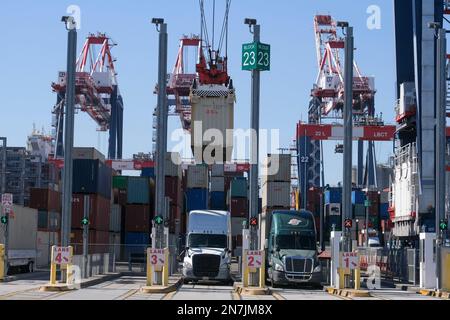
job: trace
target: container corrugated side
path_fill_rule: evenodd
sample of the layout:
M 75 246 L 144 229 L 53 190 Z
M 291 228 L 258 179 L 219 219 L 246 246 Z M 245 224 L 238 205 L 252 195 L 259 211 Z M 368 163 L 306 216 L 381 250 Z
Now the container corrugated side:
M 214 164 L 212 165 L 211 166 L 211 176 L 214 177 L 223 177 L 224 175 L 224 164 Z
M 118 233 L 121 231 L 121 215 L 122 209 L 120 205 L 112 205 L 111 209 L 110 222 L 110 227 L 109 231 L 111 232 Z
M 187 172 L 187 188 L 190 189 L 196 189 L 194 188 L 203 189 L 208 189 L 208 166 L 206 165 L 196 165 L 194 166 L 189 166 Z
M 211 177 L 211 181 L 210 192 L 224 192 L 225 190 L 225 178 L 223 177 Z
M 38 226 L 38 210 L 15 205 L 12 208 L 12 213 L 10 216 L 8 227 L 9 243 L 9 250 L 36 250 Z M 3 242 L 5 228 L 0 227 L 0 238 Z M 0 204 L 0 212 L 3 212 L 3 208 Z
M 234 178 L 231 182 L 230 189 L 231 197 L 236 198 L 247 198 L 248 196 L 248 183 L 246 179 L 244 178 Z
M 290 196 L 291 188 L 290 189 L 291 183 L 289 182 L 268 182 L 262 186 L 262 207 L 286 207 L 290 208 L 291 202 Z
M 127 204 L 149 204 L 150 198 L 150 179 L 143 177 L 128 177 L 127 196 Z
M 128 182 L 127 181 L 128 177 L 124 176 L 114 176 L 113 179 L 113 188 L 115 189 L 126 190 Z
M 206 189 L 188 189 L 186 192 L 186 210 L 189 214 L 190 211 L 197 210 L 207 210 L 208 208 L 208 190 Z
M 177 177 L 181 178 L 182 176 L 181 157 L 180 153 L 171 152 L 167 152 L 165 158 L 165 176 L 168 177 Z
M 269 154 L 264 163 L 262 173 L 262 185 L 269 181 L 280 182 L 291 182 L 291 154 Z
M 105 157 L 101 152 L 94 148 L 81 148 L 75 147 L 77 148 L 73 148 L 73 159 L 92 160 L 100 160 L 101 162 L 105 162 L 106 158 Z
M 125 208 L 125 232 L 150 232 L 150 227 L 151 221 L 153 217 L 151 217 L 150 207 L 146 205 L 127 205 Z

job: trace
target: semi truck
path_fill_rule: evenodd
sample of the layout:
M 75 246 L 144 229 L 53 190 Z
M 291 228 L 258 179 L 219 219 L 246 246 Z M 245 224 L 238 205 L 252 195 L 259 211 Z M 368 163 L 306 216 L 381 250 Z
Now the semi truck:
M 314 217 L 312 213 L 308 211 L 285 211 L 281 210 L 272 212 L 270 223 L 270 232 L 266 241 L 266 268 L 268 279 L 274 287 L 281 285 L 298 284 L 307 284 L 320 287 L 322 279 L 322 271 L 318 256 L 317 235 Z
M 231 213 L 223 211 L 193 211 L 189 213 L 188 222 L 188 232 L 186 240 L 186 247 L 184 251 L 183 270 L 183 275 L 184 283 L 203 281 L 215 281 L 229 284 L 232 282 L 230 270 L 232 241 L 231 232 Z

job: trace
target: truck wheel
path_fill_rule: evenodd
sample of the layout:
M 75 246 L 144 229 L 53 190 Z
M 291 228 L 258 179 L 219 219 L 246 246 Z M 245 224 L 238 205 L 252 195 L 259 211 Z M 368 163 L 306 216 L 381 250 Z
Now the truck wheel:
M 188 285 L 189 284 L 189 280 L 187 279 L 183 279 L 183 284 Z
M 28 269 L 27 269 L 29 273 L 33 273 L 34 271 L 34 264 L 33 262 L 29 262 L 28 265 Z

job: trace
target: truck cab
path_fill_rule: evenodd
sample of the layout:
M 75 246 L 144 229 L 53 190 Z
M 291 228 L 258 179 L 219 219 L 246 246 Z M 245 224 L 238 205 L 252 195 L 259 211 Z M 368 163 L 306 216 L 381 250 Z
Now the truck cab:
M 203 281 L 218 281 L 226 283 L 231 283 L 230 264 L 231 266 L 231 216 L 229 212 L 219 211 L 193 211 L 189 213 L 188 226 L 188 232 L 186 240 L 186 245 L 183 262 L 183 273 L 184 283 Z
M 314 218 L 311 212 L 305 211 L 274 211 L 272 214 L 270 232 L 266 241 L 267 275 L 273 287 L 280 285 L 299 284 L 310 284 L 316 286 L 320 286 L 322 272 L 318 257 L 317 236 Z

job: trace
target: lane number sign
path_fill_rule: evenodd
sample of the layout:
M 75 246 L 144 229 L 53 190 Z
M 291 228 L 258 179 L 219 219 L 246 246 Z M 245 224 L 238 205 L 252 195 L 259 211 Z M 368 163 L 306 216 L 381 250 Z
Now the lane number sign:
M 247 266 L 247 267 L 252 268 L 261 268 L 262 266 L 262 258 L 263 260 L 262 252 L 260 251 L 247 251 L 247 256 L 246 254 L 247 260 L 246 258 Z
M 165 264 L 165 253 L 164 249 L 149 249 L 148 254 L 149 252 L 149 263 L 154 267 L 163 267 Z
M 342 267 L 346 269 L 354 270 L 359 268 L 359 260 L 358 253 L 354 252 L 343 252 L 342 255 Z
M 69 247 L 58 247 L 54 246 L 53 249 L 52 259 L 53 259 L 52 263 L 59 265 L 64 265 L 71 264 L 72 262 L 72 258 L 71 254 L 70 249 Z

